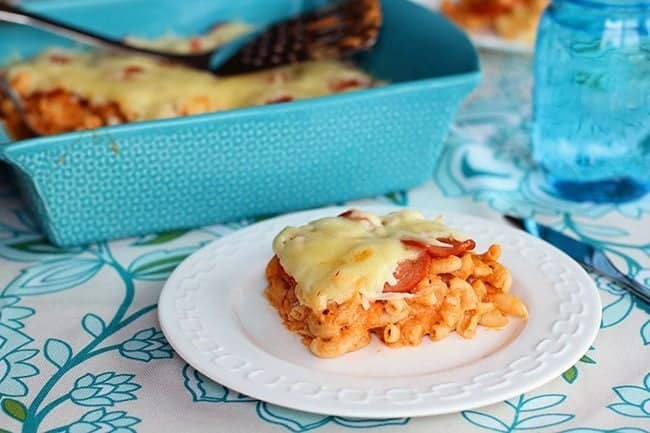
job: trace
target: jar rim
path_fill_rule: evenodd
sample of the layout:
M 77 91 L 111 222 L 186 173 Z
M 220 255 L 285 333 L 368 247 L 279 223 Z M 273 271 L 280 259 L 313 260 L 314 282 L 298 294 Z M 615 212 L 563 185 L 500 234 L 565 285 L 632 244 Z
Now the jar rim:
M 571 3 L 586 7 L 597 8 L 617 9 L 638 10 L 650 9 L 650 0 L 553 0 L 553 2 L 560 3 Z

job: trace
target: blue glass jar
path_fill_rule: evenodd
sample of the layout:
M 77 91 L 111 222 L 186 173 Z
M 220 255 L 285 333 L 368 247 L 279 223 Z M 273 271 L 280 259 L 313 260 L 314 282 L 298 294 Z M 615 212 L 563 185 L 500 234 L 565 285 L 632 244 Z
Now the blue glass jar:
M 622 202 L 642 196 L 650 190 L 650 0 L 553 0 L 540 21 L 536 46 L 533 130 L 533 154 L 557 195 L 574 200 L 587 200 L 599 202 Z

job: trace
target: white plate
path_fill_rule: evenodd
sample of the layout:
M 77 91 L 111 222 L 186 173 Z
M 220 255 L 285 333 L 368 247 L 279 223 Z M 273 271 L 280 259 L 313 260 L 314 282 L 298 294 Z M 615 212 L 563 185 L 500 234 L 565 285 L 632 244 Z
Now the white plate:
M 600 298 L 592 280 L 579 265 L 549 244 L 507 226 L 468 216 L 442 213 L 447 223 L 473 237 L 481 250 L 494 242 L 502 244 L 502 262 L 512 270 L 513 292 L 522 298 L 529 310 L 529 321 L 513 320 L 501 331 L 481 329 L 473 340 L 465 340 L 455 335 L 436 343 L 425 338 L 419 347 L 392 349 L 385 347 L 374 338 L 371 344 L 360 350 L 335 359 L 319 359 L 311 354 L 298 337 L 284 328 L 275 309 L 270 306 L 262 294 L 266 285 L 264 269 L 272 254 L 271 243 L 274 236 L 287 225 L 299 225 L 320 217 L 338 214 L 347 208 L 326 208 L 282 216 L 253 225 L 213 242 L 188 258 L 173 272 L 162 291 L 158 308 L 161 327 L 169 342 L 179 355 L 207 377 L 246 395 L 289 408 L 332 415 L 371 418 L 422 416 L 454 412 L 498 402 L 540 386 L 558 376 L 577 361 L 588 349 L 599 329 L 601 310 Z M 362 208 L 381 214 L 398 209 L 392 206 L 370 206 Z M 440 212 L 423 210 L 426 216 L 435 217 Z
M 473 32 L 463 29 L 467 33 L 474 44 L 479 48 L 496 51 L 525 54 L 532 54 L 534 51 L 534 43 L 532 42 L 513 40 L 504 38 L 499 36 L 494 33 L 482 32 L 481 33 Z M 414 2 L 439 12 L 440 6 L 440 0 L 413 0 Z
M 534 50 L 534 44 L 526 42 L 506 39 L 490 33 L 476 33 L 468 32 L 471 40 L 478 48 L 489 50 L 523 54 L 533 54 Z

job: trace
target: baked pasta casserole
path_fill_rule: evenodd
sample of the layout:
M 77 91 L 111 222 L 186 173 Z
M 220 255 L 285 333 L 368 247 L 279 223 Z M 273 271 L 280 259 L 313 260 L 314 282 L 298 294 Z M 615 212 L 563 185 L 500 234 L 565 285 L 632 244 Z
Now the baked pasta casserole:
M 459 25 L 472 32 L 489 32 L 510 40 L 519 40 L 525 42 L 534 42 L 539 18 L 550 0 L 441 0 L 441 11 Z
M 293 100 L 322 96 L 369 87 L 375 84 L 370 76 L 349 63 L 336 60 L 315 61 L 248 74 L 228 77 L 217 77 L 211 73 L 142 56 L 103 51 L 81 51 L 50 49 L 30 59 L 12 63 L 0 71 L 4 78 L 24 102 L 24 110 L 31 126 L 41 134 L 52 134 L 131 122 L 197 114 L 259 105 L 288 102 Z M 240 23 L 226 23 L 218 26 L 205 36 L 190 38 L 167 36 L 155 41 L 131 39 L 131 43 L 178 52 L 198 52 L 214 48 L 248 31 L 248 27 Z M 29 137 L 29 130 L 8 98 L 3 99 L 0 91 L 0 115 L 12 136 L 19 138 Z
M 265 269 L 268 282 L 265 294 L 289 330 L 298 334 L 314 355 L 325 358 L 334 357 L 356 350 L 368 344 L 373 333 L 389 347 L 416 346 L 426 336 L 433 340 L 440 340 L 454 332 L 465 338 L 474 338 L 478 327 L 501 328 L 507 324 L 509 315 L 526 319 L 529 313 L 521 300 L 510 293 L 512 278 L 508 269 L 499 262 L 500 246 L 495 243 L 482 253 L 474 252 L 475 242 L 443 224 L 440 219 L 427 220 L 418 211 L 406 210 L 380 216 L 357 210 L 351 210 L 336 217 L 323 218 L 299 227 L 286 227 L 273 240 L 274 255 Z

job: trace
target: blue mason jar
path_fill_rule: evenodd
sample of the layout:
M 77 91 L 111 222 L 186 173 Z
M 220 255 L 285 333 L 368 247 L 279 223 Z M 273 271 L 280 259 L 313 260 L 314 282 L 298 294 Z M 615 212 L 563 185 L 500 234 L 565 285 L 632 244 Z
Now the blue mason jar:
M 535 57 L 535 77 L 533 131 L 533 155 L 556 194 L 571 200 L 605 202 L 620 202 L 637 198 L 650 191 L 650 0 L 553 0 L 540 21 Z

